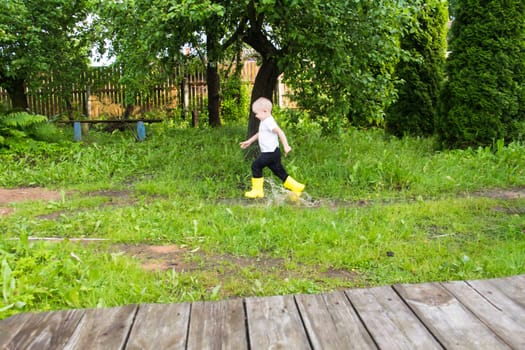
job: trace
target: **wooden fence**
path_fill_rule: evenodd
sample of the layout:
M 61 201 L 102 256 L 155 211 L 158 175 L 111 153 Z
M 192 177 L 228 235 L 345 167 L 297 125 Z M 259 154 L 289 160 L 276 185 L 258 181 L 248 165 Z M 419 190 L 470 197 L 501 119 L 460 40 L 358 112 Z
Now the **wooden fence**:
M 145 95 L 141 95 L 136 98 L 130 115 L 138 115 L 152 111 L 162 111 L 172 115 L 176 112 L 185 114 L 194 110 L 202 111 L 206 109 L 207 90 L 205 73 L 185 74 L 182 69 L 177 69 L 172 75 L 157 84 Z M 98 67 L 92 69 L 80 79 L 83 83 L 78 86 L 73 86 L 70 101 L 74 115 L 88 116 L 90 118 L 98 118 L 102 116 L 112 119 L 120 118 L 125 113 L 125 91 L 126 87 L 119 82 L 121 77 L 118 67 Z M 67 114 L 66 100 L 56 94 L 49 93 L 45 81 L 41 88 L 27 89 L 29 111 L 52 118 Z M 252 86 L 259 68 L 254 61 L 248 61 L 244 63 L 241 77 L 243 81 Z M 287 90 L 283 83 L 277 88 L 279 104 L 289 105 L 287 99 L 282 97 L 283 92 Z M 10 100 L 6 91 L 0 87 L 0 103 L 6 103 L 10 106 Z

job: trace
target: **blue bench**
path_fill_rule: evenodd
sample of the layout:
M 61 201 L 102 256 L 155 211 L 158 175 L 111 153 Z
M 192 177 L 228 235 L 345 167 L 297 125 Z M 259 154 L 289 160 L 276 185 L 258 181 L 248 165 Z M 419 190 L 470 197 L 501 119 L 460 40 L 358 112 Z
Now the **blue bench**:
M 78 120 L 60 121 L 57 123 L 62 123 L 73 124 L 74 132 L 74 141 L 81 141 L 82 137 L 82 131 L 81 124 L 98 124 L 102 123 L 127 124 L 136 123 L 137 139 L 141 141 L 145 140 L 146 136 L 146 130 L 145 123 L 153 123 L 162 122 L 164 119 L 140 119 L 142 120 L 134 119 L 122 119 L 118 120 Z

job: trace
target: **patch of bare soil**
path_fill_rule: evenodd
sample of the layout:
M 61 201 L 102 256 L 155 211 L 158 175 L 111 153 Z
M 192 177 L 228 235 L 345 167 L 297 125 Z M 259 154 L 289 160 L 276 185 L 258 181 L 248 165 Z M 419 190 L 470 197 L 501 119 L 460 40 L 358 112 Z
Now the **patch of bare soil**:
M 27 201 L 48 201 L 61 200 L 63 196 L 61 192 L 39 187 L 28 187 L 26 188 L 4 189 L 0 188 L 0 216 L 4 216 L 13 213 L 14 209 L 8 206 L 9 204 Z M 135 202 L 131 197 L 133 193 L 132 191 L 101 190 L 87 193 L 86 196 L 103 196 L 111 198 L 110 202 L 105 205 L 112 205 L 116 206 L 124 204 L 131 204 Z M 53 220 L 60 216 L 61 212 L 58 212 L 39 217 L 42 219 L 48 219 Z
M 57 191 L 47 190 L 49 189 L 34 187 L 36 188 L 27 188 L 5 189 L 0 188 L 0 216 L 12 214 L 14 208 L 7 207 L 8 204 L 13 203 L 27 201 L 32 201 L 39 200 L 46 201 L 59 200 L 62 198 L 62 194 Z
M 6 204 L 25 201 L 40 200 L 47 201 L 56 200 L 60 200 L 62 197 L 61 193 L 57 191 L 47 190 L 49 189 L 35 187 L 35 188 L 0 189 L 0 205 L 4 205 Z
M 150 271 L 157 271 L 174 270 L 178 272 L 206 271 L 213 272 L 222 277 L 233 276 L 238 276 L 241 271 L 246 269 L 261 272 L 278 274 L 285 278 L 299 277 L 317 278 L 321 279 L 326 278 L 331 278 L 351 281 L 356 278 L 356 273 L 344 270 L 332 269 L 325 271 L 312 271 L 312 268 L 301 271 L 300 267 L 293 272 L 291 272 L 286 268 L 284 259 L 280 259 L 265 257 L 257 257 L 251 258 L 228 255 L 215 255 L 205 254 L 198 251 L 191 251 L 177 245 L 157 246 L 152 246 L 143 244 L 137 245 L 128 245 L 122 244 L 113 247 L 114 250 L 131 256 L 139 261 L 144 269 Z
M 525 188 L 516 188 L 512 189 L 490 190 L 486 190 L 475 192 L 474 195 L 478 196 L 499 199 L 518 199 L 525 198 Z

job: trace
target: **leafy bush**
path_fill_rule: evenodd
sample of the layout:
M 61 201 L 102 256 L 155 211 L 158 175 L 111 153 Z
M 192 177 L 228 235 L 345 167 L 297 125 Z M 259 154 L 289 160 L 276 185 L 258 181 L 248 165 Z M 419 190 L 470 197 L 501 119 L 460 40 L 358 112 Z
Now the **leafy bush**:
M 525 120 L 525 113 L 523 88 L 525 81 L 525 48 L 523 44 L 525 32 L 525 7 L 518 1 L 510 2 L 501 0 L 495 1 L 464 0 L 455 2 L 453 10 L 455 17 L 451 28 L 450 53 L 447 64 L 448 79 L 444 87 L 441 99 L 437 130 L 443 143 L 451 147 L 483 146 L 492 144 L 497 139 L 511 140 L 517 131 L 512 129 Z
M 47 117 L 41 115 L 31 114 L 25 111 L 17 112 L 10 112 L 0 111 L 0 147 L 5 147 L 13 149 L 25 141 L 30 140 L 49 142 L 55 142 L 64 139 L 59 129 L 53 125 L 48 123 Z
M 222 100 L 221 101 L 221 116 L 224 122 L 228 123 L 229 122 L 238 121 L 246 118 L 250 109 L 250 98 L 247 84 L 243 83 L 239 77 L 233 76 L 228 79 L 221 87 Z
M 396 68 L 396 76 L 404 81 L 398 91 L 398 101 L 388 108 L 385 118 L 387 132 L 400 137 L 406 134 L 425 136 L 433 134 L 440 88 L 443 78 L 445 60 L 447 23 L 448 19 L 446 2 L 439 0 L 433 0 L 422 3 L 417 16 L 418 26 L 401 40 L 401 47 L 412 55 L 412 59 L 401 61 Z

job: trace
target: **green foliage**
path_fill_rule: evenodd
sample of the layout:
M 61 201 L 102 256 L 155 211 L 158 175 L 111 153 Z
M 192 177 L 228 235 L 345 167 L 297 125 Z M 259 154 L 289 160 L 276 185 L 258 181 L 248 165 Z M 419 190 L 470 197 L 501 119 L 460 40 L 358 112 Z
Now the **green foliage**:
M 155 85 L 159 77 L 166 77 L 178 66 L 182 66 L 187 72 L 196 69 L 203 70 L 202 62 L 195 59 L 194 51 L 189 57 L 183 53 L 183 46 L 191 47 L 198 46 L 201 40 L 202 30 L 202 19 L 220 10 L 215 6 L 209 7 L 210 2 L 202 2 L 186 1 L 180 4 L 175 4 L 171 1 L 158 1 L 153 4 L 149 1 L 101 1 L 97 11 L 96 21 L 102 41 L 99 45 L 99 50 L 104 51 L 105 47 L 104 40 L 109 40 L 112 44 L 109 53 L 116 58 L 116 63 L 122 70 L 122 76 L 121 83 L 126 85 L 126 97 L 127 103 L 133 103 L 138 94 L 148 93 L 151 87 Z M 197 61 L 200 67 L 194 67 Z
M 48 142 L 55 142 L 63 140 L 59 130 L 55 126 L 48 123 L 47 117 L 44 116 L 31 114 L 27 112 L 13 112 L 9 113 L 0 113 L 0 147 L 8 147 L 14 150 L 22 146 L 22 144 L 29 139 Z
M 222 119 L 226 122 L 234 122 L 244 120 L 250 108 L 250 98 L 247 84 L 243 83 L 238 76 L 232 76 L 223 83 L 221 89 L 221 111 Z
M 443 91 L 437 128 L 442 142 L 449 146 L 460 147 L 492 144 L 497 139 L 511 140 L 518 132 L 515 128 L 519 127 L 525 119 L 524 97 L 523 88 L 525 81 L 525 7 L 522 1 L 494 1 L 464 0 L 455 2 L 454 12 L 455 16 L 451 29 L 450 54 L 447 64 L 447 81 Z
M 447 46 L 446 42 L 448 15 L 447 2 L 442 0 L 435 0 L 422 3 L 416 15 L 418 24 L 401 39 L 401 47 L 412 55 L 412 59 L 401 61 L 396 68 L 396 77 L 402 81 L 398 89 L 398 100 L 388 108 L 385 118 L 385 126 L 388 133 L 401 137 L 406 134 L 428 136 L 434 133 L 438 99 L 444 76 L 445 53 Z
M 270 26 L 278 27 L 279 45 L 286 48 L 279 63 L 283 68 L 285 81 L 293 88 L 295 98 L 300 106 L 310 110 L 312 118 L 328 118 L 336 129 L 342 124 L 341 117 L 345 116 L 354 125 L 382 125 L 385 108 L 394 101 L 395 94 L 393 73 L 395 66 L 402 55 L 399 42 L 402 32 L 407 29 L 414 10 L 413 5 L 405 2 L 401 5 L 398 1 L 361 1 L 347 2 L 335 1 L 329 2 L 312 0 L 292 3 L 289 11 L 283 11 L 278 7 L 268 14 Z
M 45 116 L 37 115 L 30 114 L 26 112 L 14 112 L 2 116 L 1 122 L 5 127 L 9 127 L 22 129 L 34 126 L 35 124 L 39 124 L 47 121 L 47 118 Z
M 169 66 L 184 59 L 181 48 L 188 48 L 190 54 L 200 57 L 206 65 L 224 61 L 228 54 L 228 49 L 243 40 L 265 60 L 271 59 L 277 62 L 278 75 L 283 72 L 288 84 L 293 87 L 300 105 L 310 110 L 313 117 L 332 121 L 336 128 L 345 123 L 344 118 L 358 125 L 377 125 L 382 123 L 385 109 L 396 98 L 393 74 L 395 66 L 402 54 L 399 45 L 400 34 L 407 28 L 415 8 L 414 4 L 392 0 L 370 1 L 338 1 L 303 0 L 287 2 L 263 1 L 226 2 L 222 1 L 188 1 L 178 4 L 165 0 L 153 2 L 141 0 L 137 1 L 102 1 L 100 20 L 108 29 L 106 35 L 114 44 L 114 51 L 126 77 L 126 86 L 135 93 L 147 85 L 159 64 Z M 271 93 L 274 81 L 266 81 L 262 75 L 254 84 Z M 229 101 L 225 98 L 224 108 L 233 108 Z
M 23 95 L 26 86 L 39 86 L 41 79 L 37 78 L 43 74 L 55 73 L 54 88 L 61 87 L 56 91 L 64 91 L 66 95 L 71 92 L 72 78 L 78 76 L 81 71 L 87 67 L 89 50 L 91 44 L 88 39 L 89 29 L 87 18 L 91 4 L 91 0 L 71 1 L 67 0 L 41 1 L 21 0 L 23 1 L 0 1 L 0 69 L 0 85 L 8 91 L 14 108 L 25 109 L 27 102 Z

